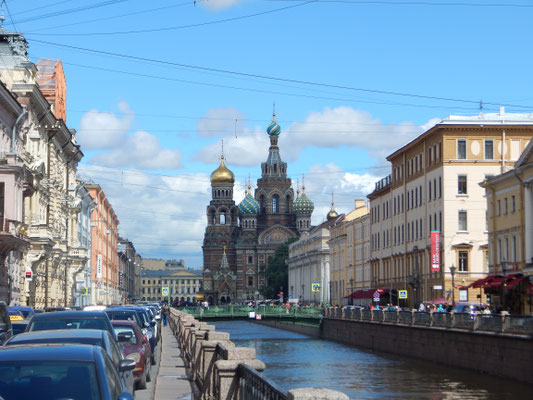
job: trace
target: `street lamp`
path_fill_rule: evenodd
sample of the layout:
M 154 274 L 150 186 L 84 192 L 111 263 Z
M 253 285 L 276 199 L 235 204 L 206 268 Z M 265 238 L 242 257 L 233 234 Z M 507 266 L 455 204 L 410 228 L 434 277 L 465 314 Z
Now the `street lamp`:
M 353 278 L 350 278 L 350 304 L 354 305 L 353 304 L 353 299 L 351 295 L 353 292 Z
M 507 284 L 506 282 L 507 262 L 505 258 L 500 261 L 501 265 L 502 272 L 504 277 L 503 286 L 503 297 L 502 302 L 503 310 L 506 311 L 506 288 Z
M 454 278 L 456 270 L 456 268 L 452 262 L 451 268 L 450 266 L 450 271 L 452 279 L 452 307 L 455 308 L 455 289 Z

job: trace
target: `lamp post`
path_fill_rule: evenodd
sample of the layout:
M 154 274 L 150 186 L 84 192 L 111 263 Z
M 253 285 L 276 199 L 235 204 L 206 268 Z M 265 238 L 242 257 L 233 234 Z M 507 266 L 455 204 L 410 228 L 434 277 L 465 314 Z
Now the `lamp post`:
M 350 278 L 350 304 L 353 305 L 353 299 L 351 295 L 353 292 L 353 278 Z
M 451 268 L 450 266 L 450 271 L 452 279 L 452 306 L 454 309 L 455 305 L 455 285 L 454 278 L 456 270 L 456 268 L 452 262 Z
M 503 310 L 506 311 L 506 286 L 507 286 L 506 282 L 507 262 L 505 258 L 500 261 L 501 265 L 502 272 L 504 277 L 503 286 L 503 295 L 502 302 Z

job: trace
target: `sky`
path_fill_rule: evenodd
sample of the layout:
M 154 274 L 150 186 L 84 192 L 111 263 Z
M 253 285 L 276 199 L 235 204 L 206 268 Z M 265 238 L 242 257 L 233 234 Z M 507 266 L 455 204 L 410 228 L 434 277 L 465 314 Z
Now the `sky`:
M 76 139 L 85 155 L 77 167 L 81 178 L 101 185 L 120 220 L 120 236 L 129 239 L 143 258 L 184 259 L 187 267 L 202 268 L 201 246 L 207 221 L 206 208 L 210 200 L 210 173 L 219 166 L 222 139 L 227 165 L 236 175 L 234 199 L 237 204 L 244 198 L 245 180 L 250 177 L 253 185 L 260 176 L 260 164 L 267 159 L 269 140 L 265 131 L 274 113 L 282 131 L 279 139 L 280 153 L 296 190 L 305 178 L 306 195 L 316 204 L 311 223 L 321 224 L 330 208 L 333 194 L 335 210 L 341 214 L 354 209 L 354 199 L 365 199 L 377 180 L 391 173 L 385 157 L 449 115 L 473 115 L 505 108 L 507 112 L 531 112 L 533 108 L 531 33 L 533 2 L 524 0 L 402 1 L 325 0 L 321 1 L 253 0 L 142 1 L 138 0 L 7 0 L 5 28 L 25 34 L 31 62 L 45 57 L 62 60 L 67 82 L 67 126 L 77 130 Z

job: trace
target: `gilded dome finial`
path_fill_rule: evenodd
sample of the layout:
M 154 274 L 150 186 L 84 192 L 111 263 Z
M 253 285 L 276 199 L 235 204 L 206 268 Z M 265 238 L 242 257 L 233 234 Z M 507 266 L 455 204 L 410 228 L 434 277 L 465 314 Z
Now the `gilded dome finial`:
M 212 184 L 234 184 L 235 180 L 234 174 L 225 166 L 224 159 L 223 138 L 222 141 L 222 148 L 219 167 L 211 173 L 210 180 Z
M 338 213 L 335 211 L 334 206 L 334 194 L 332 191 L 332 196 L 331 207 L 330 211 L 327 215 L 327 219 L 330 220 L 338 217 Z

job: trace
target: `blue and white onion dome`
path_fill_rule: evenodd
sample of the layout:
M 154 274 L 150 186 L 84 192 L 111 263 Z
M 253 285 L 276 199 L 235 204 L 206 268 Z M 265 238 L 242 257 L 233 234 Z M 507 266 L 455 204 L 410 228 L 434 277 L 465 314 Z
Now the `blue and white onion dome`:
M 281 128 L 280 127 L 275 121 L 275 117 L 274 117 L 272 122 L 271 123 L 267 128 L 266 131 L 269 136 L 279 136 L 281 132 Z
M 298 196 L 294 203 L 294 208 L 297 214 L 300 215 L 311 215 L 314 209 L 314 204 L 305 194 L 302 190 L 302 194 Z
M 247 191 L 245 197 L 238 206 L 241 215 L 251 215 L 258 214 L 260 206 L 256 199 L 253 197 L 249 191 Z

